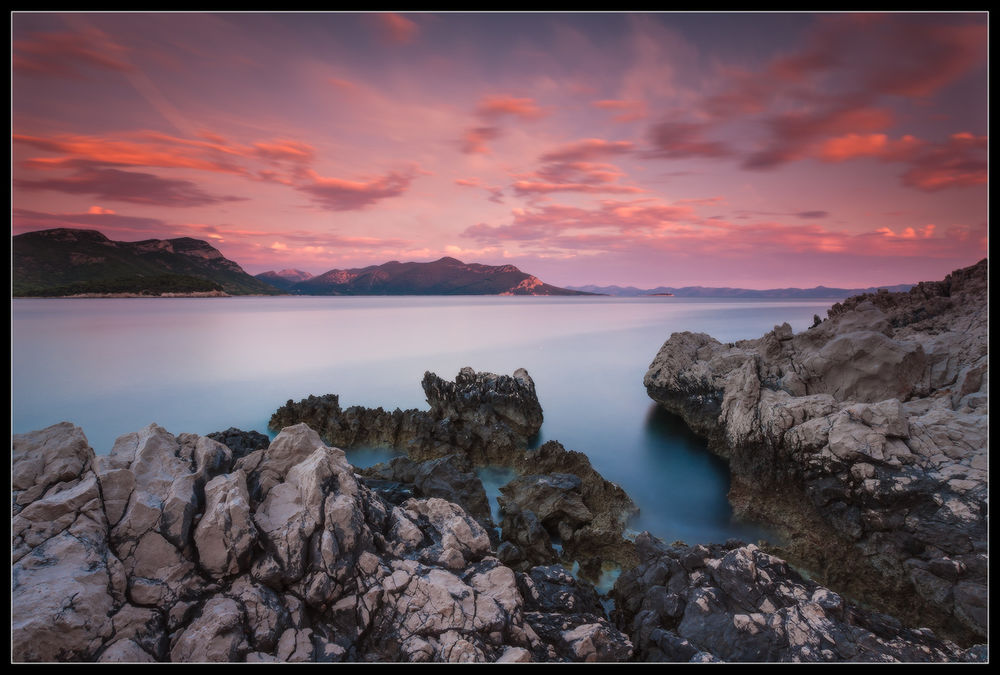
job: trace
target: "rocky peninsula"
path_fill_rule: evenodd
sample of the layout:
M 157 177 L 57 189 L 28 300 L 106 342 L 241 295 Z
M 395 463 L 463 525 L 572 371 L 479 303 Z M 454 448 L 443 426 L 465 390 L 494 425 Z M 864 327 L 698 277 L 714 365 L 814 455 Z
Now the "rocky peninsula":
M 644 378 L 649 395 L 708 440 L 710 449 L 728 460 L 732 476 L 730 500 L 739 516 L 767 522 L 781 530 L 788 545 L 773 552 L 809 570 L 818 581 L 852 598 L 886 610 L 909 626 L 926 626 L 967 646 L 983 641 L 987 635 L 988 507 L 988 339 L 987 260 L 940 280 L 921 283 L 905 293 L 880 292 L 853 297 L 830 308 L 826 319 L 797 334 L 785 323 L 759 339 L 723 344 L 705 334 L 675 333 L 664 343 Z

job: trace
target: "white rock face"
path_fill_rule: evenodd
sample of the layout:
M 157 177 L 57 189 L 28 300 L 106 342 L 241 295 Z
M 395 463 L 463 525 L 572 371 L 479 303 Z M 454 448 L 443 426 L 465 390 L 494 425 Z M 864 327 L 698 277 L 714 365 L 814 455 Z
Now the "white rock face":
M 232 473 L 215 477 L 205 487 L 206 502 L 205 511 L 195 530 L 194 539 L 202 567 L 215 578 L 236 574 L 246 569 L 257 537 L 257 531 L 251 516 L 245 474 L 241 469 Z
M 284 429 L 269 446 L 234 463 L 229 449 L 209 439 L 189 434 L 174 435 L 155 425 L 119 438 L 110 455 L 95 458 L 80 429 L 67 424 L 14 438 L 14 489 L 12 593 L 14 661 L 189 662 L 421 661 L 464 662 L 593 659 L 593 654 L 562 641 L 555 644 L 541 640 L 530 621 L 572 627 L 607 620 L 592 614 L 564 616 L 558 608 L 526 617 L 516 574 L 493 557 L 487 532 L 459 506 L 438 498 L 409 500 L 401 506 L 389 506 L 360 482 L 341 450 L 325 446 L 305 424 Z
M 643 380 L 651 397 L 685 418 L 694 429 L 710 438 L 713 449 L 730 459 L 735 478 L 750 491 L 793 474 L 821 517 L 872 565 L 873 586 L 885 575 L 885 593 L 904 603 L 907 594 L 923 600 L 917 613 L 936 615 L 936 625 L 955 632 L 984 637 L 987 619 L 977 599 L 970 604 L 952 589 L 960 579 L 985 595 L 988 402 L 988 369 L 986 263 L 954 272 L 945 281 L 921 284 L 906 294 L 881 293 L 853 298 L 835 306 L 826 321 L 794 336 L 787 323 L 759 339 L 725 345 L 705 335 L 674 334 L 662 347 Z M 946 560 L 962 563 L 964 571 L 951 579 L 940 575 Z
M 96 476 L 91 469 L 95 457 L 80 428 L 64 423 L 36 432 L 12 437 L 12 486 L 14 490 L 14 515 L 12 519 L 12 588 L 11 592 L 12 660 L 20 661 L 88 660 L 94 658 L 114 628 L 110 617 L 124 601 L 125 579 L 122 564 L 108 547 L 108 525 L 101 502 Z

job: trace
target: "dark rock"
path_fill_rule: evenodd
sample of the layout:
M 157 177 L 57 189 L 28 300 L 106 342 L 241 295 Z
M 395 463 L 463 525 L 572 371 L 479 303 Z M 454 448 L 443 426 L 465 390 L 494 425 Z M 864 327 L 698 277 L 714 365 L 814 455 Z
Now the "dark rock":
M 502 560 L 507 556 L 505 563 L 520 572 L 537 565 L 547 565 L 557 562 L 558 556 L 552 545 L 550 536 L 533 511 L 518 509 L 514 504 L 504 511 L 500 525 L 501 529 L 502 549 L 497 550 Z
M 254 451 L 266 448 L 271 440 L 265 435 L 256 431 L 244 431 L 234 427 L 230 427 L 224 431 L 208 433 L 206 436 L 232 449 L 234 461 Z
M 802 578 L 781 560 L 752 545 L 700 546 L 695 549 L 664 546 L 645 533 L 638 536 L 637 549 L 644 553 L 638 566 L 621 574 L 611 594 L 617 605 L 613 616 L 618 626 L 629 631 L 639 661 L 686 661 L 711 657 L 719 660 L 755 662 L 808 661 L 822 662 L 839 661 L 958 661 L 978 659 L 979 651 L 963 650 L 926 629 L 909 630 L 892 617 L 861 608 L 819 584 Z M 683 561 L 697 559 L 703 564 L 686 566 Z M 661 584 L 669 573 L 671 589 Z

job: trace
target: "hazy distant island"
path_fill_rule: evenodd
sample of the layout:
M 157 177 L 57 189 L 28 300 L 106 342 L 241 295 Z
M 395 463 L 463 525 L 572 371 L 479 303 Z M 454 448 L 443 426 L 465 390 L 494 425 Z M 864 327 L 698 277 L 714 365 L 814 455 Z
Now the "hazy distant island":
M 858 288 L 837 288 L 822 286 L 810 288 L 750 289 L 727 287 L 688 286 L 684 287 L 658 287 L 650 289 L 642 289 L 632 286 L 599 286 L 593 285 L 567 286 L 571 289 L 595 294 L 619 297 L 667 296 L 686 297 L 716 297 L 761 299 L 766 298 L 799 298 L 803 299 L 828 298 L 845 298 L 849 296 L 875 292 L 881 288 L 891 292 L 906 292 L 915 284 L 898 284 L 889 286 Z
M 255 277 L 289 293 L 311 295 L 512 295 L 559 296 L 594 295 L 589 291 L 561 288 L 547 284 L 512 265 L 493 266 L 474 263 L 466 263 L 451 257 L 443 257 L 436 261 L 424 263 L 391 261 L 383 264 L 351 269 L 334 269 L 317 276 L 298 270 L 267 271 Z

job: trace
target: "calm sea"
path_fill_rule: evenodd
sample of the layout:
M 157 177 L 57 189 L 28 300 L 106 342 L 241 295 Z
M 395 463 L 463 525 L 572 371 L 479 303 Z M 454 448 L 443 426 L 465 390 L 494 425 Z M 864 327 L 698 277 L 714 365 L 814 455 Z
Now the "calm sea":
M 116 437 L 155 422 L 172 432 L 208 433 L 232 426 L 264 432 L 271 413 L 287 400 L 328 393 L 339 393 L 342 405 L 426 408 L 420 383 L 426 369 L 451 380 L 462 367 L 508 374 L 524 366 L 534 379 L 545 417 L 539 442 L 555 439 L 588 455 L 598 472 L 623 486 L 642 510 L 634 525 L 671 541 L 721 541 L 734 536 L 753 540 L 763 533 L 748 524 L 733 523 L 727 501 L 728 471 L 678 420 L 658 410 L 647 396 L 641 380 L 658 349 L 673 331 L 706 332 L 724 342 L 757 337 L 786 320 L 797 332 L 805 329 L 835 301 L 734 300 L 730 299 L 478 297 L 314 297 L 171 299 L 17 299 L 12 301 L 12 432 L 21 433 L 66 420 L 81 426 L 97 454 L 108 453 Z M 383 459 L 387 453 L 356 452 L 350 455 L 355 464 L 364 465 Z M 491 493 L 509 477 L 502 472 L 484 473 Z

